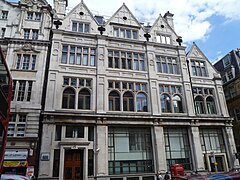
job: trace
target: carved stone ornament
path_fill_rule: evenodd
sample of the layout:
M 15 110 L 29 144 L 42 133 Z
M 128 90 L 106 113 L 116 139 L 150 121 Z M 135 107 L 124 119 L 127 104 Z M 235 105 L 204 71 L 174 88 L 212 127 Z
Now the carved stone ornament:
M 21 4 L 27 4 L 28 6 L 32 6 L 33 4 L 32 0 L 21 0 Z
M 24 52 L 28 51 L 31 51 L 37 53 L 41 52 L 39 51 L 37 51 L 32 45 L 28 43 L 29 44 L 25 44 L 20 48 L 14 51 L 20 52 L 21 51 L 26 51 Z
M 24 46 L 23 44 L 22 50 L 29 51 L 35 50 L 34 49 L 31 44 L 25 44 Z
M 195 49 L 193 53 L 196 57 L 199 56 L 199 52 L 196 50 Z

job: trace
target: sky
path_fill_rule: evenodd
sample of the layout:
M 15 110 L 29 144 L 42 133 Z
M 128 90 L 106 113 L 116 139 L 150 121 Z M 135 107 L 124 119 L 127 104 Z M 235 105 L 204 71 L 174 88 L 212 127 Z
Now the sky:
M 229 52 L 234 49 L 240 48 L 240 0 L 124 0 L 84 0 L 84 2 L 94 15 L 102 15 L 109 18 L 125 3 L 130 10 L 139 22 L 150 23 L 151 26 L 161 13 L 162 16 L 168 11 L 174 14 L 174 25 L 176 33 L 183 38 L 183 42 L 186 47 L 186 51 L 188 51 L 194 41 L 197 45 L 211 62 L 215 62 L 224 56 Z M 81 2 L 81 0 L 68 0 L 68 9 L 71 9 Z M 52 5 L 53 0 L 46 0 Z

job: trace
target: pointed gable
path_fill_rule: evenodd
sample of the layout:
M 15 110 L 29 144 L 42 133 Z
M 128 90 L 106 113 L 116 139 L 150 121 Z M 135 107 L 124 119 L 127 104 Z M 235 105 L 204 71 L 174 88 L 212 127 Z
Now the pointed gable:
M 141 26 L 138 21 L 131 12 L 125 4 L 124 2 L 123 4 L 113 15 L 108 21 L 107 24 L 110 23 L 125 25 L 140 27 L 141 27 Z
M 198 46 L 194 43 L 193 44 L 190 50 L 187 55 L 187 57 L 191 59 L 206 60 L 208 61 L 207 57 L 205 56 Z
M 94 18 L 92 13 L 91 12 L 82 0 L 81 2 L 70 11 L 64 19 L 63 22 L 63 26 L 60 28 L 66 29 L 64 30 L 75 31 L 73 28 L 73 23 L 77 23 L 76 28 L 77 28 L 76 31 L 79 32 L 84 32 L 88 33 L 97 32 L 97 27 L 98 27 L 96 19 Z M 82 29 L 83 27 L 83 31 L 82 31 L 79 29 L 80 27 L 79 23 L 83 24 Z M 88 28 L 89 32 L 84 31 Z
M 113 36 L 119 38 L 132 39 L 145 40 L 144 35 L 145 32 L 144 31 L 142 26 L 134 16 L 125 4 L 123 2 L 123 4 L 111 17 L 107 22 L 106 25 L 106 33 L 111 36 Z
M 190 62 L 191 69 L 191 73 L 193 76 L 200 77 L 207 77 L 212 78 L 218 76 L 219 76 L 216 70 L 212 64 L 200 49 L 194 42 L 190 50 L 187 54 L 187 58 Z
M 176 41 L 177 37 L 178 37 L 176 33 L 173 28 L 169 25 L 166 19 L 161 16 L 161 13 L 154 23 L 149 31 L 150 34 L 152 38 L 151 39 L 152 43 L 153 42 L 164 44 L 170 44 L 177 45 L 178 43 Z

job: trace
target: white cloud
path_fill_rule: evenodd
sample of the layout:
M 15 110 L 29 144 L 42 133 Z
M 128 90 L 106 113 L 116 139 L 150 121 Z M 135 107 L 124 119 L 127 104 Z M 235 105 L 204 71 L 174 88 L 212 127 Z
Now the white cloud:
M 128 0 L 126 3 L 127 6 L 138 20 L 146 23 L 150 22 L 152 24 L 160 14 L 164 15 L 168 11 L 174 14 L 174 19 L 175 29 L 178 35 L 182 36 L 185 42 L 189 42 L 207 38 L 209 33 L 214 25 L 210 23 L 209 18 L 214 15 L 217 15 L 225 17 L 227 21 L 236 20 L 240 20 L 240 15 L 239 11 L 240 5 L 240 0 L 167 0 Z M 121 0 L 107 0 L 103 1 L 97 0 L 83 0 L 88 7 L 94 14 L 105 15 L 109 16 L 113 15 L 124 2 Z M 68 0 L 69 7 L 73 8 L 81 1 Z M 48 0 L 51 5 L 53 0 Z

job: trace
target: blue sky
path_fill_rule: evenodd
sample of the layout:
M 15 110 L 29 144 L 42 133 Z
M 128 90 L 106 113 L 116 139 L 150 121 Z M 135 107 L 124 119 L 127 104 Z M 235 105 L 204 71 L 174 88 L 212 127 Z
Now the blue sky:
M 240 0 L 146 0 L 129 0 L 125 1 L 121 0 L 106 0 L 102 1 L 98 0 L 84 0 L 84 2 L 94 15 L 102 15 L 109 17 L 113 15 L 124 2 L 137 19 L 142 22 L 152 24 L 160 14 L 163 15 L 168 11 L 174 14 L 174 18 L 175 30 L 178 35 L 183 37 L 183 44 L 189 49 L 194 41 L 211 62 L 214 62 L 225 55 L 229 52 L 234 49 L 240 48 L 240 42 L 239 38 L 240 30 Z M 68 0 L 68 10 L 69 10 L 76 6 L 82 0 Z M 48 0 L 49 4 L 53 4 L 53 0 Z
M 240 48 L 240 20 L 234 20 L 226 23 L 226 19 L 222 16 L 212 16 L 209 20 L 213 26 L 211 31 L 207 36 L 209 37 L 205 40 L 199 40 L 195 41 L 208 58 L 210 61 L 214 62 L 218 59 L 222 57 L 232 50 L 235 49 Z

